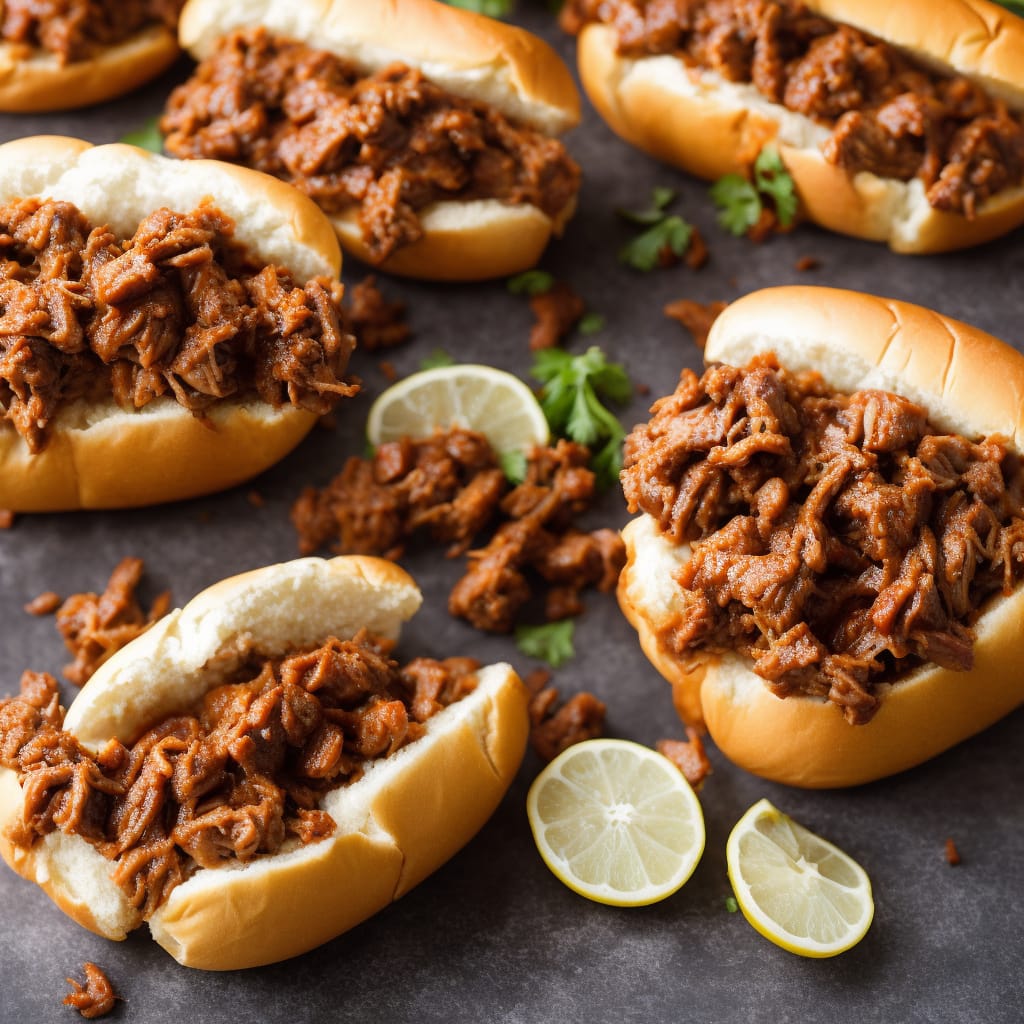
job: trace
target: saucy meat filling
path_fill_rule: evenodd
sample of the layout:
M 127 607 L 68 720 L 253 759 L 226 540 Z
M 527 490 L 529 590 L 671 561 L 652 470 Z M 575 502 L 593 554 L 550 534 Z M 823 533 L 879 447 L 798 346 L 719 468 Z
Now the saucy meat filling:
M 357 208 L 363 240 L 377 262 L 423 235 L 417 212 L 429 204 L 447 200 L 496 199 L 509 204 L 532 204 L 554 218 L 563 212 L 579 189 L 579 170 L 558 141 L 513 122 L 487 104 L 453 96 L 424 78 L 421 72 L 396 62 L 368 76 L 341 57 L 272 35 L 259 26 L 234 32 L 221 39 L 215 52 L 199 66 L 191 79 L 171 93 L 161 125 L 168 152 L 182 158 L 211 158 L 243 163 L 291 182 L 333 215 Z
M 742 368 L 714 365 L 700 377 L 685 369 L 675 393 L 654 403 L 651 420 L 628 437 L 622 483 L 630 510 L 649 513 L 672 543 L 690 543 L 692 555 L 677 576 L 681 596 L 678 614 L 663 638 L 674 650 L 740 651 L 776 695 L 827 695 L 854 724 L 869 721 L 880 703 L 875 684 L 890 681 L 925 660 L 957 671 L 972 667 L 972 625 L 987 597 L 1012 590 L 1024 576 L 1024 473 L 1020 459 L 998 436 L 976 441 L 935 429 L 923 408 L 898 395 L 873 389 L 844 395 L 829 390 L 817 373 L 788 373 L 768 354 Z
M 61 407 L 78 399 L 115 400 L 123 409 L 138 409 L 164 394 L 199 416 L 218 400 L 253 395 L 277 408 L 287 402 L 322 415 L 358 388 L 342 379 L 355 342 L 343 329 L 339 309 L 343 290 L 340 282 L 320 276 L 299 287 L 283 268 L 264 265 L 234 240 L 234 221 L 209 202 L 186 214 L 160 208 L 145 218 L 128 241 L 119 241 L 108 227 L 92 225 L 72 203 L 32 198 L 0 204 L 0 415 L 18 431 L 34 454 L 46 447 L 49 425 Z
M 292 516 L 303 555 L 332 543 L 337 553 L 400 556 L 406 544 L 420 533 L 448 546 L 449 558 L 468 552 L 469 567 L 450 593 L 448 611 L 484 631 L 509 633 L 537 588 L 545 591 L 545 616 L 553 621 L 582 612 L 581 591 L 590 585 L 606 591 L 614 588 L 626 554 L 617 530 L 600 529 L 587 533 L 573 526 L 576 518 L 591 507 L 597 496 L 595 476 L 587 466 L 591 455 L 586 447 L 561 439 L 554 448 L 536 448 L 527 460 L 525 480 L 511 487 L 488 440 L 481 434 L 457 428 L 422 439 L 382 443 L 371 460 L 353 456 L 325 489 L 307 488 L 293 506 Z M 494 531 L 485 546 L 468 551 L 476 538 L 486 530 Z
M 121 43 L 150 24 L 161 24 L 175 32 L 185 0 L 5 0 L 0 6 L 0 41 L 44 49 L 56 55 L 61 64 L 87 59 L 103 48 Z
M 26 848 L 54 830 L 82 837 L 116 865 L 111 876 L 146 919 L 197 867 L 215 868 L 230 858 L 244 861 L 277 851 L 291 836 L 307 844 L 333 834 L 336 822 L 317 805 L 323 793 L 361 778 L 368 760 L 386 757 L 423 734 L 425 721 L 475 688 L 478 663 L 470 659 L 416 659 L 402 669 L 388 656 L 389 644 L 362 633 L 352 640 L 329 639 L 316 649 L 270 658 L 249 650 L 225 652 L 225 660 L 238 663 L 223 684 L 207 692 L 199 706 L 157 722 L 127 746 L 112 738 L 95 756 L 64 730 L 56 680 L 44 673 L 25 672 L 19 697 L 0 701 L 0 764 L 18 773 L 24 796 L 22 820 L 7 829 L 12 841 Z
M 938 73 L 869 34 L 816 15 L 798 0 L 568 0 L 562 14 L 562 26 L 575 33 L 590 21 L 604 21 L 615 28 L 620 52 L 634 57 L 673 53 L 691 66 L 716 72 L 730 82 L 750 83 L 770 101 L 807 116 L 832 130 L 822 149 L 825 159 L 854 174 L 861 171 L 905 181 L 920 178 L 931 207 L 972 217 L 982 201 L 1006 188 L 1019 185 L 1024 177 L 1024 125 L 1020 116 L 966 77 Z

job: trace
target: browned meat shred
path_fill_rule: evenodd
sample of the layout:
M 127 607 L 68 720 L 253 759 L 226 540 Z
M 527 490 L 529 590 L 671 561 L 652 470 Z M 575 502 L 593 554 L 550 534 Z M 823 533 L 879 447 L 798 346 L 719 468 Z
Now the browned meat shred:
M 106 226 L 93 227 L 73 204 L 53 200 L 17 199 L 0 206 L 0 411 L 35 453 L 46 447 L 49 424 L 62 406 L 80 398 L 113 398 L 124 409 L 138 409 L 164 394 L 199 416 L 219 400 L 252 394 L 276 407 L 288 402 L 321 415 L 357 389 L 342 379 L 354 342 L 342 328 L 339 309 L 343 287 L 335 280 L 316 277 L 300 288 L 283 269 L 254 263 L 250 254 L 233 239 L 235 223 L 208 201 L 185 215 L 162 207 L 145 218 L 129 240 L 120 243 Z
M 39 47 L 57 55 L 61 64 L 88 59 L 103 48 L 121 43 L 150 24 L 162 24 L 176 33 L 178 18 L 186 0 L 6 0 L 0 7 L 0 41 L 31 47 Z
M 667 304 L 663 311 L 666 316 L 675 320 L 691 334 L 694 342 L 700 349 L 704 348 L 713 323 L 728 304 L 721 301 L 714 301 L 704 304 L 688 299 L 680 299 Z
M 83 969 L 87 980 L 84 985 L 71 978 L 66 979 L 72 990 L 63 1000 L 63 1005 L 75 1008 L 84 1019 L 94 1019 L 105 1015 L 113 1009 L 117 996 L 111 983 L 102 969 L 94 963 L 86 962 Z
M 62 603 L 60 596 L 56 592 L 50 591 L 46 591 L 41 593 L 24 605 L 24 610 L 31 615 L 40 616 L 51 614 L 56 611 Z
M 511 122 L 492 106 L 452 96 L 404 64 L 396 63 L 368 75 L 338 56 L 272 35 L 259 26 L 225 35 L 189 81 L 172 92 L 161 125 L 168 153 L 184 158 L 208 157 L 242 163 L 289 181 L 333 214 L 356 209 L 363 239 L 375 263 L 422 236 L 418 212 L 431 203 L 448 200 L 496 199 L 509 204 L 532 204 L 554 218 L 567 208 L 579 188 L 579 170 L 559 141 Z
M 529 347 L 531 351 L 554 347 L 568 334 L 583 315 L 585 310 L 584 300 L 565 282 L 558 281 L 548 291 L 532 296 L 528 302 L 536 320 L 529 337 Z
M 591 507 L 597 495 L 594 475 L 587 465 L 591 454 L 585 447 L 562 440 L 553 448 L 535 449 L 528 460 L 525 482 L 511 489 L 485 436 L 457 428 L 420 440 L 405 439 L 380 445 L 372 460 L 352 456 L 325 489 L 307 488 L 293 505 L 292 520 L 298 532 L 300 549 L 305 555 L 329 545 L 340 553 L 379 554 L 397 559 L 413 536 L 426 534 L 436 542 L 448 545 L 448 558 L 469 552 L 468 571 L 451 592 L 448 611 L 484 631 L 510 632 L 536 588 L 546 588 L 546 617 L 553 621 L 582 611 L 579 594 L 588 585 L 611 591 L 625 560 L 624 545 L 615 530 L 584 532 L 573 527 L 575 518 Z M 475 539 L 490 529 L 492 537 L 484 547 L 469 551 Z
M 473 690 L 478 663 L 462 657 L 441 662 L 419 659 L 402 669 L 388 656 L 388 645 L 362 633 L 352 640 L 330 638 L 317 648 L 272 658 L 244 649 L 225 653 L 225 662 L 238 663 L 224 684 L 207 692 L 200 705 L 153 724 L 128 747 L 113 739 L 95 756 L 64 731 L 56 681 L 46 674 L 25 672 L 19 697 L 0 701 L 0 764 L 18 773 L 23 793 L 23 814 L 6 832 L 12 842 L 26 848 L 54 830 L 81 836 L 115 864 L 112 877 L 146 919 L 197 866 L 213 868 L 232 858 L 242 861 L 278 850 L 290 835 L 307 844 L 334 833 L 334 821 L 316 805 L 327 790 L 358 780 L 368 760 L 387 756 L 421 736 L 427 719 Z
M 353 286 L 346 297 L 347 302 L 343 310 L 345 327 L 355 338 L 361 350 L 371 352 L 400 345 L 410 338 L 411 330 L 405 318 L 405 303 L 400 301 L 389 301 L 385 299 L 373 275 L 369 275 Z
M 1024 125 L 1020 114 L 964 76 L 939 73 L 865 32 L 821 18 L 799 0 L 567 0 L 561 20 L 567 31 L 578 32 L 587 22 L 602 21 L 615 28 L 620 52 L 634 56 L 674 53 L 690 65 L 716 72 L 731 82 L 751 83 L 770 101 L 807 116 L 833 130 L 822 149 L 826 159 L 853 174 L 862 171 L 905 181 L 920 177 L 931 206 L 971 217 L 988 197 L 1021 183 L 1024 173 Z
M 922 408 L 898 395 L 870 389 L 847 395 L 830 392 L 818 374 L 785 372 L 770 355 L 754 359 L 747 367 L 713 366 L 700 378 L 685 369 L 675 393 L 654 403 L 651 422 L 636 428 L 627 440 L 622 484 L 631 511 L 651 514 L 668 540 L 690 543 L 693 554 L 677 577 L 682 593 L 681 609 L 666 638 L 675 650 L 740 650 L 779 697 L 794 693 L 828 696 L 854 724 L 868 721 L 878 707 L 877 682 L 890 681 L 924 660 L 960 671 L 973 665 L 971 625 L 988 597 L 1013 590 L 1024 575 L 1024 474 L 1020 459 L 999 436 L 975 441 L 937 431 Z
M 530 741 L 533 751 L 547 763 L 573 744 L 602 736 L 604 731 L 606 705 L 592 694 L 586 691 L 574 694 L 559 706 L 561 697 L 558 689 L 550 685 L 550 673 L 545 670 L 537 670 L 526 678 L 525 682 L 530 693 L 529 714 L 531 726 Z
M 169 610 L 171 598 L 170 591 L 163 592 L 155 599 L 147 615 L 139 605 L 135 592 L 145 570 L 142 559 L 128 557 L 122 560 L 114 570 L 102 595 L 89 592 L 70 595 L 57 610 L 57 627 L 75 660 L 63 670 L 66 678 L 76 686 L 82 686 L 107 659 L 147 629 Z
M 699 790 L 711 773 L 712 767 L 706 753 L 702 737 L 697 730 L 687 726 L 687 740 L 667 739 L 659 740 L 656 745 L 657 751 L 672 761 L 695 790 Z

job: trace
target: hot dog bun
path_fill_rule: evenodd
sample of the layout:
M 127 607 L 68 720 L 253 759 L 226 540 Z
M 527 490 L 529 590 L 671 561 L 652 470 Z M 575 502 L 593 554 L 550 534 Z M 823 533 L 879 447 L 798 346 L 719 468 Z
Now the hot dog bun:
M 175 33 L 162 24 L 152 24 L 121 43 L 103 48 L 89 58 L 61 63 L 57 55 L 41 48 L 27 48 L 20 44 L 0 42 L 0 111 L 19 113 L 46 112 L 79 108 L 102 102 L 127 93 L 154 78 L 171 66 L 180 52 Z
M 476 690 L 427 721 L 426 734 L 385 759 L 372 762 L 358 781 L 325 794 L 320 805 L 338 823 L 335 835 L 304 847 L 297 844 L 246 863 L 199 871 L 173 891 L 149 922 L 153 937 L 183 965 L 213 970 L 229 970 L 266 964 L 297 955 L 347 930 L 410 890 L 454 854 L 479 830 L 498 804 L 523 759 L 528 729 L 525 688 L 509 665 L 497 664 L 479 670 Z M 213 585 L 112 657 L 90 680 L 70 707 L 64 726 L 86 746 L 97 750 L 110 736 L 131 739 L 149 722 L 189 706 L 223 678 L 205 666 L 244 632 L 263 654 L 321 642 L 329 635 L 347 639 L 363 628 L 392 639 L 422 601 L 413 580 L 395 564 L 376 558 L 346 557 L 329 560 L 303 559 L 247 573 Z M 142 920 L 108 876 L 113 865 L 84 840 L 56 832 L 25 850 L 0 837 L 0 853 L 17 872 L 37 883 L 76 921 L 101 935 L 120 940 Z M 0 823 L 20 815 L 21 797 L 15 773 L 0 769 Z
M 542 40 L 519 28 L 433 0 L 390 0 L 380 3 L 346 0 L 188 0 L 179 27 L 180 45 L 199 61 L 211 55 L 220 37 L 240 28 L 261 24 L 274 34 L 338 55 L 371 74 L 396 61 L 421 70 L 428 79 L 455 95 L 488 103 L 510 118 L 548 135 L 558 135 L 580 122 L 580 99 L 570 73 L 556 53 Z M 432 280 L 480 280 L 513 274 L 534 265 L 554 233 L 559 235 L 574 209 L 572 202 L 553 218 L 534 206 L 505 204 L 492 200 L 435 203 L 418 212 L 426 234 L 376 265 L 387 272 Z M 372 262 L 362 240 L 355 212 L 331 216 L 345 249 L 364 261 Z
M 823 227 L 852 236 L 887 242 L 894 251 L 905 253 L 941 252 L 979 244 L 1003 235 L 1024 222 L 1024 186 L 1006 189 L 984 202 L 973 219 L 930 207 L 920 180 L 905 182 L 861 172 L 854 176 L 825 160 L 818 146 L 829 134 L 826 128 L 763 97 L 754 86 L 729 82 L 715 72 L 691 70 L 673 55 L 636 59 L 617 54 L 615 30 L 603 24 L 588 24 L 579 35 L 578 58 L 581 80 L 592 102 L 617 135 L 651 154 L 706 180 L 744 171 L 766 143 L 776 143 L 808 218 Z M 971 78 L 1018 113 L 1024 109 L 1024 20 L 986 0 L 940 0 L 927 4 L 896 4 L 882 0 L 807 0 L 805 6 L 836 22 L 850 25 L 882 39 L 926 64 Z
M 776 698 L 740 655 L 713 656 L 697 651 L 680 658 L 665 644 L 662 631 L 671 626 L 679 595 L 673 574 L 687 558 L 688 548 L 666 540 L 652 517 L 643 513 L 624 530 L 628 560 L 619 582 L 618 601 L 652 663 L 673 686 L 676 709 L 688 723 L 706 727 L 719 749 L 734 762 L 759 776 L 792 785 L 817 788 L 857 785 L 912 767 L 982 730 L 1024 702 L 1024 678 L 1017 667 L 1024 636 L 1024 587 L 1018 585 L 1011 596 L 992 599 L 975 625 L 974 668 L 958 673 L 927 663 L 880 689 L 882 704 L 867 725 L 848 725 L 837 706 L 804 695 Z M 877 388 L 900 393 L 926 408 L 934 425 L 972 437 L 999 432 L 1019 453 L 1024 435 L 1024 356 L 977 329 L 908 303 L 830 288 L 786 287 L 758 291 L 730 305 L 714 324 L 705 353 L 706 361 L 743 365 L 756 353 L 774 351 L 787 370 L 820 370 L 829 385 L 840 391 Z
M 316 422 L 315 414 L 288 404 L 276 408 L 257 400 L 224 400 L 211 408 L 206 423 L 165 395 L 136 411 L 125 411 L 113 403 L 75 401 L 58 412 L 47 447 L 34 455 L 11 425 L 0 422 L 0 506 L 21 512 L 138 506 L 186 498 L 230 487 L 266 469 L 294 448 Z M 236 222 L 236 239 L 265 262 L 289 268 L 298 283 L 319 275 L 336 277 L 340 270 L 340 250 L 330 225 L 314 203 L 280 181 L 253 171 L 210 161 L 178 162 L 126 145 L 93 146 L 78 139 L 39 136 L 0 145 L 0 203 L 24 196 L 72 201 L 95 226 L 106 224 L 121 238 L 130 237 L 144 217 L 163 206 L 188 213 L 208 196 Z

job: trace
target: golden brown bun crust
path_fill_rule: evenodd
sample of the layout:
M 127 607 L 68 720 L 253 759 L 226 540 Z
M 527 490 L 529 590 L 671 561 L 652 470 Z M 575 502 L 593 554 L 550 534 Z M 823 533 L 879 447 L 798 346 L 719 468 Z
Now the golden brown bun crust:
M 628 559 L 619 581 L 618 600 L 653 665 L 672 685 L 675 704 L 684 721 L 706 728 L 721 751 L 741 767 L 773 781 L 811 788 L 857 785 L 915 766 L 982 730 L 1024 702 L 1024 676 L 1019 671 L 1019 652 L 1024 644 L 1024 584 L 1009 597 L 994 598 L 976 624 L 975 665 L 969 672 L 952 672 L 933 665 L 923 666 L 883 689 L 880 709 L 867 725 L 851 727 L 828 701 L 805 697 L 775 698 L 745 660 L 734 654 L 720 657 L 693 652 L 680 659 L 663 640 L 675 617 L 674 576 L 688 551 L 665 540 L 651 516 L 640 515 L 623 530 Z M 789 370 L 819 369 L 837 391 L 877 386 L 900 392 L 927 407 L 936 426 L 976 436 L 999 431 L 1019 448 L 1024 434 L 1024 357 L 984 332 L 911 304 L 833 289 L 792 287 L 762 290 L 737 301 L 715 322 L 705 354 L 706 360 L 743 364 L 756 353 L 774 350 Z
M 316 416 L 288 405 L 277 409 L 258 401 L 228 401 L 213 407 L 206 424 L 166 396 L 137 411 L 122 411 L 112 402 L 101 408 L 78 403 L 61 410 L 45 450 L 34 457 L 12 426 L 0 423 L 0 507 L 29 512 L 139 506 L 192 497 L 230 487 L 260 473 L 292 450 L 312 428 Z M 236 237 L 269 263 L 287 266 L 301 283 L 318 274 L 335 277 L 340 270 L 340 249 L 329 221 L 312 201 L 280 181 L 248 169 L 209 161 L 177 162 L 125 145 L 94 147 L 81 140 L 58 137 L 29 137 L 0 146 L 0 203 L 17 197 L 38 196 L 71 201 L 96 225 L 108 224 L 122 238 L 131 236 L 141 219 L 162 205 L 190 211 L 208 195 L 237 222 Z
M 132 91 L 169 68 L 180 52 L 175 34 L 163 25 L 153 25 L 120 44 L 103 49 L 94 57 L 61 65 L 56 56 L 42 49 L 29 50 L 17 44 L 0 43 L 0 111 L 16 113 L 47 112 L 79 108 L 102 102 Z
M 490 103 L 508 116 L 555 135 L 579 123 L 580 99 L 567 66 L 547 43 L 523 29 L 434 0 L 253 0 L 188 0 L 179 24 L 180 45 L 200 60 L 210 55 L 218 38 L 238 28 L 260 24 L 275 33 L 336 54 L 372 72 L 397 60 L 422 69 L 426 76 L 453 93 Z
M 190 0 L 183 13 L 179 33 L 182 45 L 199 60 L 209 55 L 219 37 L 237 28 L 261 23 L 277 34 L 335 53 L 372 72 L 397 59 L 422 69 L 428 78 L 457 95 L 487 102 L 511 118 L 553 136 L 579 123 L 580 101 L 570 73 L 556 53 L 543 41 L 519 28 L 433 0 L 387 0 L 371 3 L 349 0 Z M 425 235 L 380 262 L 373 261 L 362 238 L 355 211 L 332 218 L 346 252 L 389 273 L 421 279 L 443 281 L 477 281 L 512 275 L 535 266 L 553 234 L 558 235 L 576 207 L 573 201 L 553 219 L 536 207 L 495 201 L 443 202 L 419 212 Z
M 337 822 L 336 835 L 305 847 L 298 844 L 246 864 L 199 871 L 176 889 L 149 922 L 153 937 L 184 965 L 213 970 L 232 970 L 269 963 L 297 955 L 343 932 L 405 893 L 459 850 L 487 820 L 511 783 L 525 751 L 528 729 L 526 689 L 508 665 L 491 665 L 479 671 L 477 689 L 427 722 L 425 735 L 387 759 L 370 763 L 360 781 L 324 795 L 320 804 Z M 243 630 L 257 651 L 268 655 L 321 641 L 329 635 L 350 637 L 362 627 L 392 639 L 421 602 L 413 580 L 395 564 L 370 557 L 330 559 L 302 559 L 223 580 L 172 613 L 104 664 L 79 694 L 68 713 L 64 727 L 94 751 L 113 734 L 127 741 L 146 723 L 187 708 L 231 671 L 222 656 L 208 666 Z M 83 840 L 54 833 L 25 852 L 0 839 L 0 853 L 17 872 L 38 883 L 75 921 L 107 937 L 121 938 L 141 921 L 108 876 L 112 866 Z M 0 770 L 0 829 L 20 811 L 20 794 L 13 771 Z
M 1007 189 L 983 203 L 974 219 L 935 210 L 928 204 L 920 182 L 902 183 L 863 172 L 852 177 L 824 159 L 818 147 L 820 131 L 808 120 L 767 102 L 751 87 L 727 86 L 713 75 L 691 76 L 677 58 L 665 56 L 635 60 L 617 55 L 615 30 L 603 24 L 590 24 L 580 34 L 577 57 L 583 86 L 600 114 L 620 137 L 654 156 L 707 180 L 743 171 L 767 142 L 776 142 L 797 189 L 805 216 L 823 227 L 852 236 L 887 242 L 894 251 L 909 253 L 940 252 L 980 244 L 1007 233 L 1024 222 L 1024 186 Z M 809 5 L 836 20 L 854 24 L 922 56 L 926 52 L 947 60 L 1019 109 L 1024 107 L 1024 61 L 1024 21 L 983 0 L 942 0 L 942 8 L 949 7 L 949 19 L 937 16 L 933 5 L 893 4 L 877 0 L 864 4 L 847 3 L 851 13 L 842 12 L 842 3 L 819 0 Z

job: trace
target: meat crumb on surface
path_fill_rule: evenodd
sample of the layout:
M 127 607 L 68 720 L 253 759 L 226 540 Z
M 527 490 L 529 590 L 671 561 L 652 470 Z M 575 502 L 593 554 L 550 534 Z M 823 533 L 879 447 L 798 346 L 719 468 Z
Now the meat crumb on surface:
M 66 979 L 72 990 L 63 1000 L 63 1005 L 75 1008 L 84 1019 L 94 1019 L 108 1014 L 113 1008 L 118 997 L 111 983 L 102 969 L 93 962 L 85 962 L 84 969 L 86 980 L 84 985 L 71 978 Z

